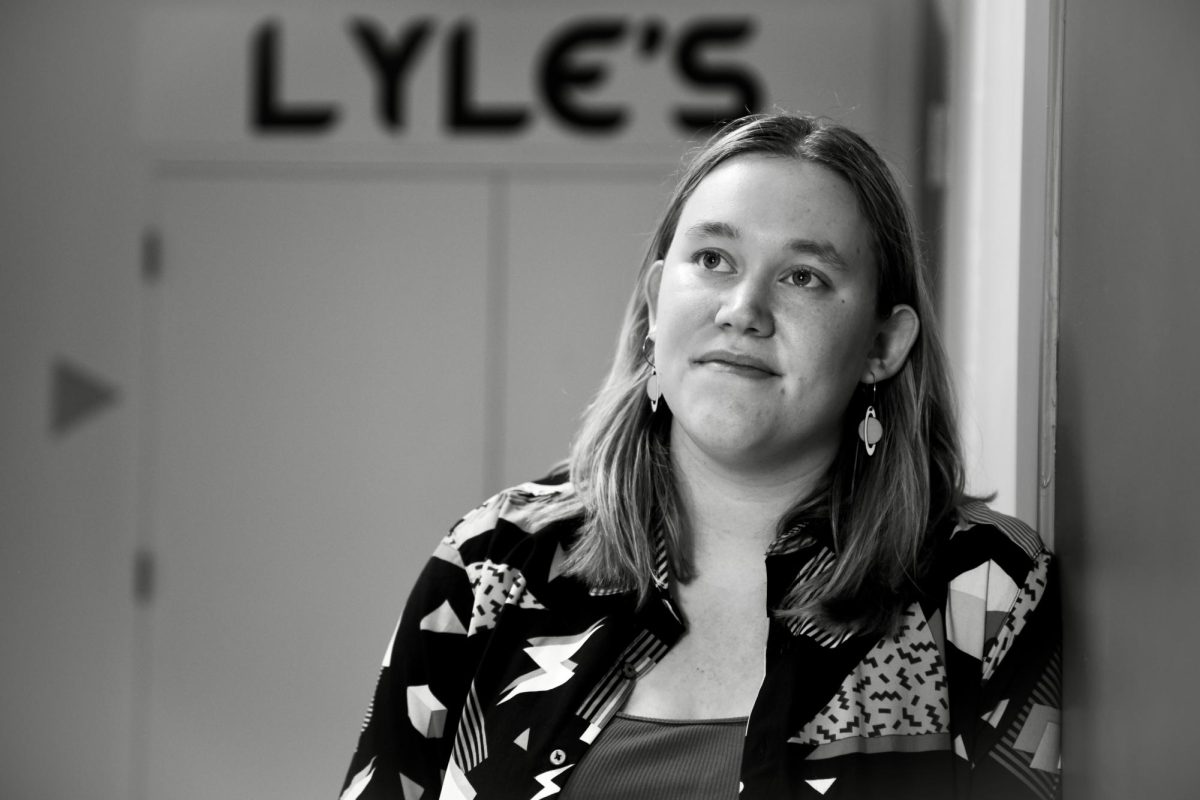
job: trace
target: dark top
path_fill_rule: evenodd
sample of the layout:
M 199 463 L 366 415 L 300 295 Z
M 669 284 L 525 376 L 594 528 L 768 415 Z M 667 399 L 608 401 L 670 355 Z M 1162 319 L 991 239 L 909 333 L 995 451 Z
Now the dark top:
M 574 769 L 561 794 L 562 800 L 606 800 L 647 797 L 657 800 L 736 800 L 738 796 L 738 776 L 747 719 L 700 721 L 659 720 L 618 713 L 604 729 Z
M 895 637 L 833 634 L 809 620 L 770 621 L 764 680 L 745 731 L 739 778 L 742 798 L 975 798 L 1051 798 L 1058 794 L 1060 607 L 1051 556 L 1027 526 L 972 502 L 933 536 L 937 554 Z M 665 545 L 657 538 L 656 590 L 640 608 L 633 593 L 597 591 L 561 571 L 562 560 L 579 523 L 561 513 L 571 485 L 526 484 L 501 493 L 463 518 L 440 544 L 416 583 L 384 658 L 373 701 L 347 775 L 342 798 L 541 799 L 558 795 L 597 737 L 622 707 L 637 677 L 653 667 L 686 630 L 669 596 Z M 766 553 L 768 609 L 778 607 L 792 584 L 834 565 L 828 524 L 813 523 L 781 535 Z

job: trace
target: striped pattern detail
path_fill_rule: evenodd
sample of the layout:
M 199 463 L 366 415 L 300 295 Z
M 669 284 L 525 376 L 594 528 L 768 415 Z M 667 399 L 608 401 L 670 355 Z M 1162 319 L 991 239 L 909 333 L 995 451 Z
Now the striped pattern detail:
M 1030 696 L 1030 700 L 1010 725 L 1004 736 L 990 752 L 990 757 L 1023 783 L 1038 797 L 1044 800 L 1055 800 L 1058 796 L 1056 791 L 1059 781 L 1059 774 L 1031 767 L 1031 756 L 1014 748 L 1029 715 L 1030 709 L 1037 705 L 1049 706 L 1056 709 L 1061 708 L 1061 650 L 1056 648 L 1042 675 Z
M 984 656 L 982 675 L 982 680 L 986 682 L 992 675 L 1010 649 L 1023 629 L 1029 616 L 1037 607 L 1047 587 L 1051 555 L 1043 550 L 1038 556 L 1023 585 L 1019 590 L 1011 610 Z
M 589 589 L 589 595 L 599 597 L 616 595 L 631 591 L 631 589 L 613 586 L 602 586 Z
M 660 589 L 666 589 L 669 582 L 669 563 L 667 541 L 661 527 L 656 527 L 654 533 L 654 553 L 655 557 L 654 572 L 654 581 Z
M 453 748 L 454 761 L 460 765 L 464 771 L 470 771 L 487 757 L 487 743 L 484 729 L 483 712 L 473 682 L 464 704 Z
M 772 542 L 767 552 L 768 556 L 782 555 L 795 552 L 817 541 L 811 536 L 801 535 L 808 526 L 808 522 L 800 522 L 792 527 Z
M 1061 707 L 1061 680 L 1062 668 L 1060 647 L 1056 647 L 1048 661 L 1031 696 L 1035 702 L 1054 707 Z
M 808 561 L 793 580 L 790 590 L 799 587 L 804 587 L 797 595 L 798 603 L 805 603 L 812 599 L 817 590 L 817 586 L 804 586 L 817 576 L 831 569 L 836 560 L 836 555 L 827 547 L 823 546 L 819 552 Z M 829 631 L 811 619 L 802 617 L 789 617 L 785 621 L 793 636 L 807 636 L 821 646 L 832 649 L 841 645 L 852 635 L 852 631 Z
M 611 586 L 602 586 L 600 587 L 593 587 L 589 589 L 589 595 L 597 597 L 610 596 L 631 591 L 631 589 Z
M 788 625 L 795 636 L 806 636 L 819 645 L 828 649 L 839 647 L 853 635 L 853 631 L 848 630 L 840 632 L 827 630 L 813 621 L 797 618 L 789 619 Z
M 829 570 L 836 561 L 836 555 L 827 547 L 822 547 L 820 551 L 811 558 L 801 569 L 793 580 L 789 588 L 789 592 L 808 583 L 817 576 Z M 796 596 L 800 602 L 806 602 L 812 598 L 817 590 L 817 586 L 808 586 Z
M 668 649 L 666 645 L 649 631 L 643 630 L 626 648 L 604 677 L 584 700 L 576 713 L 592 726 L 602 729 L 623 705 L 629 694 L 637 677 L 645 674 L 661 659 Z
M 992 526 L 999 530 L 1031 558 L 1036 558 L 1045 548 L 1040 538 L 1030 527 L 1020 520 L 994 511 L 981 502 L 971 502 L 960 506 L 958 510 L 959 522 L 953 533 L 955 534 L 968 529 L 977 524 L 984 524 Z

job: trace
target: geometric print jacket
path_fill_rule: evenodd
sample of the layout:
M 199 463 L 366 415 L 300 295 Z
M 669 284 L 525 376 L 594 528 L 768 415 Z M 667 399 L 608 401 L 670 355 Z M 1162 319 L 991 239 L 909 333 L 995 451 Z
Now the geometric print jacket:
M 935 559 L 895 636 L 832 635 L 809 621 L 772 619 L 768 635 L 765 678 L 746 727 L 741 766 L 741 798 L 889 798 L 1009 800 L 1059 797 L 1061 617 L 1054 565 L 1037 535 L 1024 524 L 972 501 L 935 535 Z M 639 607 L 635 593 L 595 591 L 560 568 L 579 521 L 559 512 L 571 484 L 528 483 L 500 493 L 462 519 L 439 545 L 418 579 L 387 648 L 376 688 L 340 800 L 445 800 L 502 798 L 540 800 L 560 793 L 590 745 L 622 706 L 635 681 L 655 665 L 687 629 L 669 597 L 665 547 L 658 541 L 657 590 Z M 778 607 L 792 585 L 834 565 L 828 528 L 811 522 L 778 538 L 767 551 L 768 609 Z

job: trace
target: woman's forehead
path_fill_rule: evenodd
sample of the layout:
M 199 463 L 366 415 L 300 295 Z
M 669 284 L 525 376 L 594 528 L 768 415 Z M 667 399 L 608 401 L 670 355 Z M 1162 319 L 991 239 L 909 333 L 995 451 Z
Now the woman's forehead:
M 682 206 L 675 228 L 674 237 L 743 239 L 768 237 L 778 247 L 807 251 L 822 244 L 832 245 L 846 262 L 871 256 L 871 230 L 859 207 L 857 197 L 846 180 L 829 168 L 804 159 L 754 154 L 734 157 L 717 166 L 701 180 Z

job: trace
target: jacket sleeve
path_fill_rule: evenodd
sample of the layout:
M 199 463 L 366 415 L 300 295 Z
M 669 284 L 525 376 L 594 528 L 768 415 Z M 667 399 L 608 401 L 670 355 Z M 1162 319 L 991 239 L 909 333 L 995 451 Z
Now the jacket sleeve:
M 1052 800 L 1060 796 L 1061 660 L 1061 609 L 1056 564 L 1034 533 L 1017 521 L 1005 518 L 1003 527 L 984 525 L 970 531 L 958 551 L 968 553 L 949 585 L 946 613 L 947 654 L 955 748 L 959 760 L 957 795 L 965 800 L 1017 800 L 1021 798 Z
M 343 787 L 341 800 L 372 799 L 407 800 L 437 797 L 451 753 L 455 728 L 471 682 L 482 636 L 468 637 L 473 599 L 471 585 L 461 559 L 449 536 L 421 572 L 386 651 L 377 684 Z

